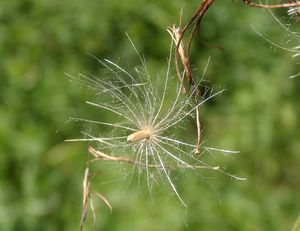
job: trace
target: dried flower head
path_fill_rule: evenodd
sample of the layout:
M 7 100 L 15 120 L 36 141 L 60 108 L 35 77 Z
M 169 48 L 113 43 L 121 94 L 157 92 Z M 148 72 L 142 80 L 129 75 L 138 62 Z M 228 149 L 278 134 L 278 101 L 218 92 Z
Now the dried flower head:
M 215 171 L 224 172 L 217 166 L 212 166 L 206 163 L 201 160 L 201 155 L 195 155 L 194 151 L 196 147 L 195 143 L 194 131 L 188 131 L 182 125 L 189 117 L 194 119 L 194 115 L 195 109 L 213 97 L 221 93 L 222 91 L 217 92 L 200 101 L 196 105 L 193 99 L 193 94 L 199 86 L 201 80 L 195 83 L 195 87 L 189 92 L 185 94 L 182 93 L 182 84 L 173 85 L 175 89 L 171 88 L 171 79 L 176 84 L 176 75 L 172 79 L 170 72 L 172 48 L 170 50 L 166 74 L 157 78 L 152 78 L 148 72 L 146 63 L 130 40 L 139 57 L 142 64 L 142 68 L 135 68 L 133 73 L 131 73 L 110 60 L 105 59 L 104 61 L 97 59 L 100 64 L 104 67 L 108 75 L 107 77 L 91 77 L 81 74 L 77 77 L 70 76 L 71 80 L 78 82 L 91 88 L 101 96 L 101 100 L 96 102 L 87 101 L 87 104 L 106 112 L 117 118 L 118 122 L 98 121 L 80 118 L 70 118 L 73 120 L 86 122 L 97 125 L 109 127 L 111 131 L 109 137 L 100 137 L 84 132 L 85 137 L 81 139 L 73 139 L 68 141 L 96 141 L 98 145 L 98 151 L 90 146 L 89 151 L 96 159 L 124 162 L 133 164 L 134 168 L 141 172 L 145 170 L 148 186 L 151 192 L 153 179 L 155 180 L 155 173 L 168 181 L 173 191 L 184 206 L 187 206 L 177 191 L 169 172 L 178 169 L 210 169 Z M 223 153 L 233 153 L 230 151 L 211 148 L 202 146 L 202 151 L 219 151 Z M 184 141 L 180 133 L 184 133 L 190 142 Z M 159 83 L 162 79 L 164 83 L 160 92 Z M 237 179 L 244 179 L 225 173 L 226 174 Z

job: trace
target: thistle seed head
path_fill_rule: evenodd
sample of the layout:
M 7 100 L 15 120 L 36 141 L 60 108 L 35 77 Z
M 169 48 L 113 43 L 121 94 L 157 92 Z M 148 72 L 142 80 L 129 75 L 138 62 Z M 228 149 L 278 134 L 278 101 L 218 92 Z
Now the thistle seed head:
M 92 102 L 88 101 L 88 104 L 98 109 L 107 113 L 111 113 L 119 122 L 100 121 L 78 118 L 72 118 L 73 120 L 85 122 L 98 126 L 104 126 L 110 128 L 110 135 L 107 137 L 99 137 L 83 131 L 85 137 L 81 139 L 73 139 L 68 141 L 93 141 L 98 142 L 99 152 L 93 151 L 98 159 L 121 161 L 133 164 L 134 168 L 138 168 L 140 172 L 145 172 L 147 177 L 147 184 L 150 191 L 155 173 L 159 175 L 161 179 L 165 178 L 169 183 L 174 193 L 183 205 L 187 206 L 178 193 L 172 178 L 170 172 L 176 169 L 191 169 L 195 170 L 204 169 L 209 169 L 214 171 L 223 172 L 218 166 L 212 166 L 193 154 L 196 147 L 195 137 L 189 133 L 187 141 L 179 138 L 175 135 L 174 131 L 176 128 L 176 134 L 185 132 L 183 124 L 190 116 L 194 121 L 195 115 L 195 109 L 211 98 L 223 92 L 222 91 L 216 92 L 205 99 L 201 100 L 196 105 L 193 97 L 195 92 L 198 88 L 202 78 L 196 82 L 194 88 L 186 94 L 182 94 L 182 85 L 172 85 L 171 80 L 177 82 L 176 77 L 170 78 L 170 72 L 172 48 L 171 49 L 165 76 L 161 76 L 158 79 L 152 78 L 148 72 L 146 63 L 139 53 L 137 52 L 142 64 L 142 68 L 135 68 L 135 72 L 131 73 L 115 63 L 106 59 L 103 61 L 96 58 L 99 63 L 103 66 L 109 75 L 105 77 L 90 77 L 79 73 L 79 77 L 68 76 L 73 80 L 87 86 L 95 91 L 97 95 L 101 96 L 100 100 Z M 228 150 L 221 150 L 202 146 L 203 152 L 219 151 L 228 154 Z M 164 79 L 163 89 L 158 88 L 156 82 L 160 79 Z M 113 157 L 109 155 L 125 156 L 127 157 Z M 229 174 L 224 173 L 237 179 L 242 179 Z M 137 51 L 133 43 L 133 47 Z

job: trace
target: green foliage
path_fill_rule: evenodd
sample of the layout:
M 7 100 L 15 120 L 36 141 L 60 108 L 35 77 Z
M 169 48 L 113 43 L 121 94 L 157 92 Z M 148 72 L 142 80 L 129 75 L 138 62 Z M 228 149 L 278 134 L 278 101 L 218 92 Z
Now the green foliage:
M 146 58 L 152 73 L 160 73 L 166 63 L 170 39 L 165 27 L 179 21 L 180 1 L 164 0 L 159 1 L 133 0 L 129 1 L 29 0 L 1 0 L 0 5 L 0 164 L 0 230 L 78 230 L 81 212 L 81 187 L 87 155 L 87 144 L 65 143 L 64 139 L 80 137 L 80 131 L 87 129 L 81 124 L 67 123 L 69 116 L 85 117 L 94 116 L 105 121 L 105 116 L 84 103 L 92 94 L 81 86 L 69 82 L 64 72 L 75 75 L 79 72 L 90 74 L 99 74 L 99 64 L 87 54 L 90 53 L 100 58 L 108 58 L 132 67 L 140 63 L 125 35 L 126 30 L 140 51 Z M 92 186 L 106 196 L 113 206 L 112 215 L 102 202 L 94 198 L 97 211 L 97 228 L 104 230 L 289 230 L 300 210 L 300 185 L 299 162 L 300 138 L 299 107 L 300 89 L 299 78 L 291 79 L 287 77 L 300 71 L 290 53 L 272 46 L 253 31 L 251 24 L 275 41 L 288 41 L 284 31 L 267 11 L 250 8 L 237 1 L 217 1 L 205 16 L 200 33 L 201 39 L 212 44 L 223 45 L 224 52 L 203 46 L 198 39 L 193 43 L 191 63 L 200 76 L 209 55 L 212 59 L 206 75 L 210 87 L 228 89 L 223 95 L 206 104 L 201 112 L 206 144 L 215 147 L 241 150 L 240 154 L 234 158 L 217 156 L 216 161 L 227 166 L 228 171 L 247 177 L 249 181 L 243 182 L 233 181 L 222 175 L 217 175 L 213 178 L 207 178 L 188 172 L 178 176 L 176 183 L 182 196 L 190 207 L 186 212 L 167 185 L 158 186 L 151 197 L 144 182 L 134 178 L 129 186 L 129 177 L 124 177 L 123 165 L 105 164 L 96 167 L 101 170 Z M 183 22 L 186 22 L 200 1 L 186 1 Z M 91 213 L 89 213 L 86 230 L 92 229 Z

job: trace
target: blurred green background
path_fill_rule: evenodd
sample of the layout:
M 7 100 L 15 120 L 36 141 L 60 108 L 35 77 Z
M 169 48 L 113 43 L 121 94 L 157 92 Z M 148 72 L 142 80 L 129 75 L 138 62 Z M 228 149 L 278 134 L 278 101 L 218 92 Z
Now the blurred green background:
M 187 21 L 200 1 L 162 0 L 158 1 L 142 0 L 112 1 L 80 0 L 1 0 L 0 5 L 0 175 L 0 230 L 78 230 L 81 212 L 81 193 L 82 179 L 87 158 L 87 143 L 64 143 L 65 139 L 79 137 L 84 125 L 77 123 L 67 123 L 69 116 L 83 117 L 93 114 L 105 121 L 104 117 L 84 102 L 93 95 L 83 87 L 69 82 L 65 72 L 75 75 L 80 72 L 87 74 L 97 74 L 100 66 L 88 53 L 101 58 L 109 58 L 133 67 L 140 64 L 124 33 L 128 32 L 140 52 L 146 57 L 150 69 L 160 72 L 165 65 L 170 41 L 166 27 L 179 22 L 180 8 L 184 6 L 183 23 Z M 273 40 L 287 47 L 292 47 L 298 43 L 281 28 L 268 11 L 250 8 L 238 1 L 216 1 L 205 16 L 200 33 L 201 39 L 209 43 L 221 45 L 226 49 L 222 52 L 202 45 L 198 36 L 193 44 L 192 55 L 192 65 L 200 76 L 209 56 L 211 61 L 205 77 L 210 87 L 227 90 L 224 94 L 204 106 L 202 115 L 203 135 L 209 146 L 240 150 L 240 154 L 232 158 L 217 156 L 216 163 L 226 164 L 229 171 L 248 178 L 246 182 L 232 180 L 220 175 L 213 179 L 204 179 L 192 173 L 184 173 L 176 183 L 182 196 L 190 207 L 186 210 L 172 194 L 167 184 L 159 187 L 151 198 L 145 183 L 136 184 L 135 178 L 128 187 L 128 178 L 122 175 L 122 165 L 103 164 L 99 168 L 100 172 L 92 185 L 112 203 L 113 213 L 100 201 L 94 198 L 98 230 L 290 230 L 300 210 L 300 104 L 300 78 L 290 79 L 288 77 L 299 72 L 299 67 L 291 53 L 275 47 L 254 32 L 253 27 Z M 289 22 L 285 10 L 278 10 L 274 13 L 285 22 Z M 86 224 L 86 230 L 92 230 L 92 220 L 90 212 Z

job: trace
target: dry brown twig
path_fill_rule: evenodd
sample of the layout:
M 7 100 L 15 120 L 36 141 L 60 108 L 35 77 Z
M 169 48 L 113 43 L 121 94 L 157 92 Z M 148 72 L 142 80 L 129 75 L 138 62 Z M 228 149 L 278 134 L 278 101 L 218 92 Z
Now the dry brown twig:
M 83 230 L 83 226 L 87 216 L 88 208 L 88 203 L 90 206 L 92 211 L 94 224 L 94 230 L 96 230 L 96 218 L 95 211 L 92 198 L 92 194 L 95 193 L 109 208 L 112 213 L 112 207 L 107 199 L 101 194 L 95 191 L 91 190 L 90 184 L 90 180 L 94 175 L 91 176 L 89 172 L 89 167 L 90 166 L 86 167 L 84 176 L 83 181 L 83 192 L 82 209 L 82 213 L 80 223 L 80 231 L 81 231 Z
M 195 89 L 195 83 L 192 76 L 192 71 L 190 65 L 190 61 L 189 54 L 186 55 L 182 41 L 182 33 L 179 26 L 178 29 L 174 24 L 172 27 L 168 28 L 168 32 L 172 38 L 176 46 L 175 57 L 175 63 L 176 71 L 180 84 L 183 85 L 182 89 L 184 89 L 184 93 L 188 92 L 184 86 L 183 78 L 184 80 L 184 75 L 182 74 L 181 73 L 178 62 L 178 54 L 180 57 L 180 59 L 184 69 L 184 73 L 189 83 L 192 92 L 194 92 L 194 97 L 195 105 L 199 105 L 199 98 L 201 94 L 199 88 Z M 195 112 L 196 110 L 196 117 L 197 135 L 197 139 L 195 151 L 196 154 L 200 152 L 201 134 L 200 111 L 199 113 L 200 107 L 201 106 L 197 106 Z
M 251 7 L 259 8 L 270 9 L 282 8 L 295 7 L 300 6 L 300 2 L 294 1 L 290 3 L 274 4 L 259 4 L 255 3 L 251 0 L 242 0 L 243 2 Z
M 214 0 L 203 0 L 200 4 L 195 12 L 184 27 L 181 30 L 181 24 L 178 28 L 174 25 L 168 29 L 168 31 L 176 45 L 175 54 L 175 65 L 178 78 L 180 84 L 182 85 L 183 93 L 185 93 L 188 91 L 184 85 L 184 77 L 186 78 L 192 91 L 195 85 L 190 64 L 190 54 L 192 41 L 194 37 L 197 30 L 200 30 L 202 20 L 204 15 L 214 2 Z M 283 8 L 300 6 L 300 2 L 296 1 L 290 3 L 276 4 L 259 4 L 255 3 L 251 0 L 242 0 L 242 2 L 250 6 L 250 7 L 270 9 L 279 8 Z M 199 151 L 201 140 L 201 131 L 200 114 L 200 110 L 198 106 L 196 109 L 197 142 L 196 145 L 195 153 L 199 153 Z M 187 30 L 191 27 L 194 22 L 192 30 L 188 38 L 187 49 L 187 53 L 185 53 L 183 41 L 183 38 Z M 194 98 L 196 105 L 198 104 L 201 93 L 199 89 L 194 90 Z M 179 56 L 184 70 L 182 75 L 178 63 L 178 58 Z M 202 43 L 206 46 L 217 48 L 223 50 L 223 48 L 219 46 L 211 46 L 202 41 Z
M 197 9 L 193 15 L 189 20 L 187 24 L 183 27 L 180 38 L 179 39 L 177 47 L 176 52 L 178 52 L 179 47 L 184 36 L 188 28 L 195 22 L 195 23 L 189 36 L 188 45 L 188 54 L 187 56 L 189 60 L 190 54 L 190 49 L 192 41 L 196 32 L 196 31 L 200 29 L 202 19 L 205 14 L 214 2 L 216 0 L 203 0 L 200 4 Z M 296 7 L 300 7 L 300 2 L 298 1 L 294 1 L 289 3 L 275 4 L 267 4 L 255 3 L 251 0 L 242 0 L 242 2 L 251 7 L 258 8 L 270 9 L 283 8 Z
M 111 156 L 93 148 L 94 147 L 89 146 L 88 150 L 90 154 L 91 154 L 96 158 L 90 161 L 92 162 L 100 160 L 118 162 L 130 164 L 143 168 L 161 168 L 174 169 L 178 168 L 179 169 L 204 169 L 219 170 L 219 166 L 212 166 L 198 165 L 194 165 L 174 164 L 166 164 L 163 166 L 160 164 L 146 164 L 142 162 L 125 157 L 121 157 L 119 156 L 117 157 Z

